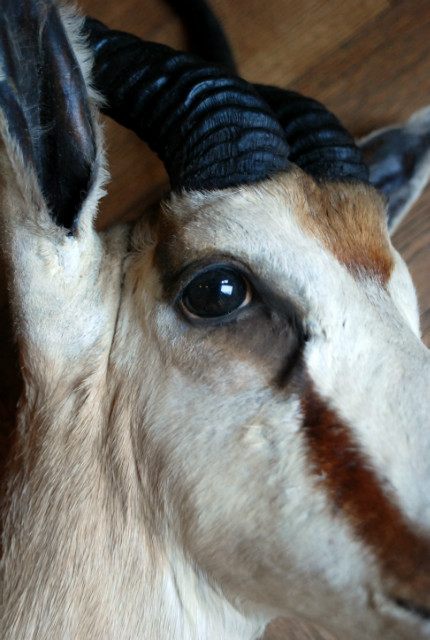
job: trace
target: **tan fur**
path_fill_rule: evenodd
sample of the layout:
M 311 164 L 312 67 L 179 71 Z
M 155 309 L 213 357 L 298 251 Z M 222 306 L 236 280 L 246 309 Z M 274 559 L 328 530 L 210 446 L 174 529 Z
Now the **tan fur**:
M 292 205 L 295 218 L 305 233 L 313 235 L 319 241 L 343 264 L 353 273 L 372 276 L 384 283 L 388 281 L 394 265 L 392 250 L 387 228 L 385 206 L 383 199 L 373 187 L 364 184 L 343 182 L 317 183 L 296 166 L 281 179 L 282 187 Z
M 266 623 L 276 615 L 300 616 L 324 625 L 343 639 L 401 640 L 429 638 L 430 597 L 425 576 L 418 586 L 397 568 L 403 566 L 420 578 L 430 539 L 428 395 L 430 355 L 417 337 L 416 297 L 404 267 L 387 239 L 379 196 L 369 188 L 356 185 L 317 185 L 297 168 L 257 185 L 215 192 L 173 195 L 153 217 L 97 235 L 92 226 L 104 180 L 103 153 L 99 150 L 94 186 L 84 205 L 74 236 L 54 225 L 30 167 L 25 167 L 2 119 L 1 221 L 24 385 L 18 413 L 18 427 L 1 514 L 4 525 L 1 582 L 0 637 L 5 640 L 213 640 L 252 640 L 262 635 Z M 182 289 L 205 264 L 228 264 L 249 279 L 253 302 L 220 323 L 190 323 L 180 306 Z M 396 514 L 396 530 L 387 541 L 379 514 L 374 514 L 380 535 L 363 531 L 356 515 L 365 512 L 364 527 L 372 527 L 372 514 L 346 492 L 356 476 L 363 483 L 368 475 L 386 512 Z M 404 564 L 393 561 L 386 548 L 391 543 L 407 557 Z M 420 548 L 409 551 L 409 541 L 420 539 Z M 407 530 L 409 537 L 399 541 L 397 533 Z M 324 449 L 335 441 L 336 453 Z M 322 444 L 314 444 L 323 430 Z

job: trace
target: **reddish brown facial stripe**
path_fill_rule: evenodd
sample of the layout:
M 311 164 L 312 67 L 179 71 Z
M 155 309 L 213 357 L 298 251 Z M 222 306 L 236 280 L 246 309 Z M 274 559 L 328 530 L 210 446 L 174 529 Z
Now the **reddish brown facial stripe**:
M 333 507 L 335 517 L 346 518 L 358 538 L 369 547 L 379 561 L 382 574 L 389 578 L 395 597 L 413 601 L 424 607 L 430 606 L 430 541 L 415 531 L 390 496 L 388 488 L 384 488 L 380 480 L 363 453 L 354 442 L 349 429 L 340 419 L 334 410 L 330 409 L 314 390 L 309 382 L 308 387 L 302 398 L 302 407 L 304 414 L 303 430 L 305 435 L 310 461 L 319 484 L 327 492 Z
M 355 276 L 369 276 L 378 280 L 384 285 L 389 279 L 394 265 L 394 260 L 385 221 L 386 216 L 385 205 L 380 195 L 369 185 L 352 182 L 333 182 L 317 184 L 309 176 L 298 170 L 292 170 L 287 174 L 286 187 L 292 202 L 292 210 L 298 223 L 305 233 L 314 237 L 342 264 Z

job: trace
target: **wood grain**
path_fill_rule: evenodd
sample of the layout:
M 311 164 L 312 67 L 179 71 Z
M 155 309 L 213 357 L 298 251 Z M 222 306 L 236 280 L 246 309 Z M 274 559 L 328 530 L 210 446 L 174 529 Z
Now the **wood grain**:
M 406 119 L 416 110 L 430 103 L 430 3 L 426 0 L 362 0 L 358 3 L 338 0 L 213 0 L 213 5 L 234 44 L 241 73 L 249 80 L 293 88 L 322 101 L 337 114 L 354 134 L 361 135 L 377 127 Z M 167 178 L 161 163 L 134 134 L 106 121 L 107 146 L 112 177 L 108 195 L 101 204 L 98 226 L 105 227 L 120 219 L 136 218 L 167 189 Z M 144 38 L 183 48 L 187 42 L 180 24 L 162 0 L 81 0 L 80 5 L 84 12 L 100 19 L 113 27 L 131 31 Z M 394 236 L 394 244 L 406 259 L 417 287 L 422 313 L 422 329 L 425 342 L 430 345 L 430 191 L 429 188 Z M 0 279 L 0 368 L 3 378 L 0 402 L 0 447 L 6 448 L 8 426 L 13 415 L 19 386 L 16 355 L 11 335 L 4 281 Z M 265 640 L 331 640 L 325 632 L 299 622 L 277 620 L 266 630 Z

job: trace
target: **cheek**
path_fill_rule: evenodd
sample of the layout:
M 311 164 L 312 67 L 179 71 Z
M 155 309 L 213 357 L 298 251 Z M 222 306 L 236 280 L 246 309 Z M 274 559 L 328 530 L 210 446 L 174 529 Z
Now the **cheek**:
M 244 313 L 224 326 L 213 327 L 195 326 L 190 325 L 171 309 L 167 314 L 165 309 L 159 311 L 159 320 L 154 329 L 164 363 L 178 370 L 192 384 L 207 384 L 207 397 L 212 393 L 236 394 L 248 391 L 254 393 L 260 389 L 270 388 L 276 392 L 285 387 L 297 369 L 303 349 L 303 336 L 294 323 L 274 314 L 270 314 L 263 308 L 255 308 Z
M 192 418 L 198 424 L 186 426 L 186 438 L 192 445 L 180 462 L 182 469 L 181 478 L 176 476 L 172 482 L 177 488 L 176 502 L 173 508 L 181 528 L 180 534 L 186 548 L 201 568 L 207 571 L 224 586 L 234 584 L 243 591 L 245 582 L 255 589 L 259 579 L 268 579 L 272 573 L 275 562 L 284 562 L 287 543 L 289 514 L 293 516 L 291 522 L 297 521 L 293 511 L 301 509 L 302 501 L 298 496 L 296 477 L 301 471 L 297 468 L 301 463 L 297 416 L 291 407 L 279 407 L 260 396 L 260 398 L 239 398 L 239 406 L 221 405 L 218 411 L 213 411 L 211 424 L 201 425 L 202 416 L 194 414 Z M 180 435 L 175 441 L 175 455 L 180 458 Z M 283 534 L 275 534 L 281 521 Z M 172 466 L 171 473 L 176 473 L 177 463 Z

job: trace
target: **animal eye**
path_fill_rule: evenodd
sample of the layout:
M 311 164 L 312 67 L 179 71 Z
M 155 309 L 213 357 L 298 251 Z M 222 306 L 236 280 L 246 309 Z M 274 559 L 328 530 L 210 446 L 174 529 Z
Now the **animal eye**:
M 185 288 L 182 295 L 181 302 L 182 307 L 186 314 L 192 317 L 205 318 L 220 318 L 228 315 L 249 303 L 251 299 L 251 293 L 250 286 L 245 278 L 239 272 L 227 267 L 215 267 L 201 273 L 191 280 Z

